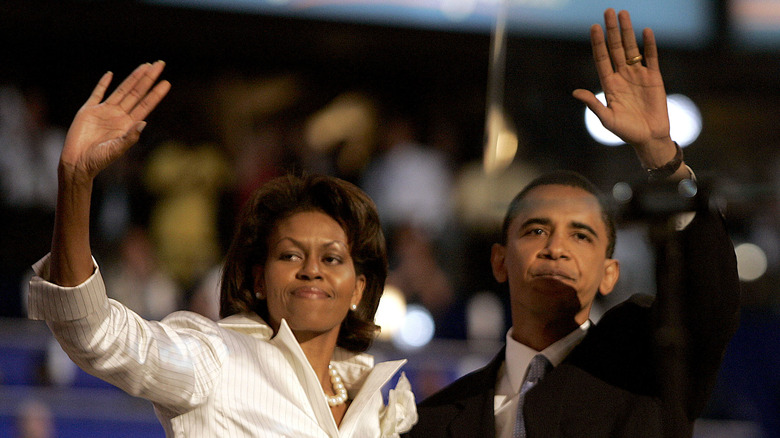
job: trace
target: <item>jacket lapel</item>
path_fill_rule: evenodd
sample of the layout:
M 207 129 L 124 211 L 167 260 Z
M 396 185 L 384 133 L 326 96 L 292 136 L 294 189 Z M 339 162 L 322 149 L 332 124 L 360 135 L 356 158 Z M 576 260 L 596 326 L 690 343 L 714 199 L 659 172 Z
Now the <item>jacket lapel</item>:
M 278 346 L 288 359 L 292 368 L 309 399 L 310 404 L 314 415 L 318 423 L 329 436 L 334 437 L 339 436 L 338 427 L 328 406 L 319 381 L 316 375 L 291 330 L 284 319 L 282 319 L 278 333 L 270 342 Z
M 494 410 L 495 384 L 499 369 L 504 361 L 505 349 L 503 349 L 493 358 L 489 364 L 470 375 L 468 387 L 474 390 L 469 391 L 467 395 L 455 402 L 455 406 L 460 411 L 453 418 L 448 427 L 448 436 L 454 437 L 463 436 L 471 436 L 490 437 L 495 436 L 495 423 Z
M 344 418 L 340 426 L 340 430 L 348 437 L 358 424 L 360 418 L 371 404 L 371 398 L 380 393 L 381 389 L 406 362 L 406 359 L 380 363 L 375 365 L 366 378 L 348 409 Z

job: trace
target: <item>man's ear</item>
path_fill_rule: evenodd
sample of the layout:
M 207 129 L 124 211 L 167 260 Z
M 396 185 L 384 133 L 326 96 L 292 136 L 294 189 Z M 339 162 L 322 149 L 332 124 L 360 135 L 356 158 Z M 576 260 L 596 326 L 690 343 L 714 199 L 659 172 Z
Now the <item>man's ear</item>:
M 602 295 L 607 295 L 612 292 L 619 277 L 620 269 L 618 260 L 614 259 L 606 259 L 604 263 L 604 273 L 599 288 L 599 293 Z
M 266 295 L 264 285 L 264 267 L 261 265 L 257 265 L 252 268 L 253 282 L 253 292 L 258 299 L 265 299 Z
M 491 264 L 494 277 L 499 283 L 504 283 L 507 279 L 507 273 L 505 263 L 506 247 L 500 244 L 494 243 L 491 249 Z

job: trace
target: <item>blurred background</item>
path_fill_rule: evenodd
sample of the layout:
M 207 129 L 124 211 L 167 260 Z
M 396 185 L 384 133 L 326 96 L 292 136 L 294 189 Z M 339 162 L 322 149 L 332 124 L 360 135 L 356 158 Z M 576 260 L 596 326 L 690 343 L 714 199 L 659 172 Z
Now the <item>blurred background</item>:
M 377 317 L 384 333 L 371 351 L 380 360 L 407 357 L 406 369 L 419 400 L 491 359 L 503 342 L 509 323 L 506 291 L 495 283 L 490 272 L 489 250 L 508 201 L 524 184 L 542 171 L 563 168 L 579 171 L 616 197 L 643 174 L 631 148 L 604 136 L 571 93 L 576 87 L 599 91 L 587 31 L 607 7 L 630 10 L 635 29 L 654 29 L 670 104 L 673 138 L 685 146 L 686 159 L 723 209 L 738 254 L 743 304 L 741 325 L 728 350 L 714 395 L 695 432 L 698 437 L 780 437 L 780 153 L 780 0 L 257 0 L 42 1 L 2 0 L 0 6 L 0 349 L 0 436 L 164 436 L 148 402 L 134 399 L 76 369 L 41 323 L 26 320 L 25 295 L 31 265 L 49 250 L 56 189 L 56 165 L 67 126 L 102 74 L 109 69 L 122 79 L 139 63 L 165 59 L 172 91 L 151 117 L 140 143 L 98 178 L 93 206 L 92 248 L 109 285 L 110 294 L 148 318 L 157 319 L 176 309 L 190 309 L 216 319 L 219 268 L 239 207 L 256 186 L 284 172 L 323 172 L 351 180 L 366 190 L 377 203 L 389 243 L 392 273 Z M 616 253 L 623 269 L 617 291 L 598 303 L 592 318 L 633 293 L 654 291 L 654 253 L 642 221 L 621 222 Z

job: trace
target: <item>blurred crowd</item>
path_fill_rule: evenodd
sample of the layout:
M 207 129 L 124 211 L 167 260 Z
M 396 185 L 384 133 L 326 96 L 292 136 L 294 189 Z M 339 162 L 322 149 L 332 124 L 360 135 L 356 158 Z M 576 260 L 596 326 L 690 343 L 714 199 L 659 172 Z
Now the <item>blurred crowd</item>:
M 436 320 L 436 337 L 467 338 L 474 321 L 465 321 L 466 316 L 504 320 L 490 333 L 471 333 L 472 337 L 502 338 L 506 327 L 506 315 L 482 314 L 467 306 L 492 299 L 485 312 L 505 307 L 506 297 L 493 281 L 488 262 L 489 249 L 509 199 L 540 171 L 559 166 L 552 157 L 529 152 L 522 130 L 517 130 L 518 149 L 507 168 L 487 175 L 483 165 L 482 145 L 465 138 L 452 110 L 382 91 L 356 88 L 323 92 L 299 74 L 284 74 L 262 77 L 224 74 L 186 99 L 172 97 L 172 108 L 152 121 L 140 144 L 97 181 L 92 241 L 112 295 L 147 318 L 158 319 L 176 309 L 190 309 L 216 319 L 220 263 L 237 212 L 250 193 L 266 181 L 287 172 L 318 172 L 338 176 L 361 186 L 376 202 L 387 236 L 391 261 L 389 284 L 400 290 L 408 303 L 422 304 Z M 9 83 L 0 85 L 0 213 L 6 226 L 0 244 L 0 299 L 2 316 L 25 317 L 25 291 L 31 264 L 48 251 L 56 194 L 56 167 L 66 127 L 50 123 L 47 96 L 39 87 Z M 603 309 L 622 300 L 634 290 L 653 289 L 653 255 L 641 225 L 623 224 L 618 240 L 617 257 L 624 260 L 619 293 L 611 294 Z M 776 278 L 780 258 L 777 192 L 780 188 L 780 159 L 766 209 L 751 212 L 748 220 L 735 224 L 735 240 L 759 240 L 768 257 L 767 278 Z M 772 288 L 757 287 L 744 297 L 750 306 L 777 312 L 780 301 Z
M 482 145 L 466 138 L 451 111 L 369 89 L 345 89 L 323 93 L 296 74 L 267 77 L 224 75 L 207 86 L 193 105 L 180 105 L 151 120 L 140 144 L 97 180 L 91 241 L 111 295 L 148 319 L 158 319 L 177 309 L 189 309 L 218 320 L 220 263 L 233 229 L 233 221 L 245 198 L 265 181 L 288 172 L 317 172 L 338 176 L 361 186 L 376 202 L 386 233 L 390 257 L 389 285 L 399 289 L 408 304 L 421 304 L 434 319 L 437 338 L 502 340 L 509 325 L 507 297 L 492 278 L 488 257 L 506 207 L 517 191 L 540 172 L 559 166 L 547 156 L 531 154 L 520 130 L 516 157 L 504 171 L 488 176 L 482 166 Z M 5 229 L 0 237 L 0 317 L 25 317 L 26 286 L 32 264 L 49 250 L 55 205 L 57 164 L 66 126 L 55 126 L 48 118 L 47 96 L 37 87 L 0 83 L 0 216 Z M 770 187 L 764 189 L 765 208 L 740 215 L 748 219 L 734 224 L 734 241 L 761 241 L 769 269 L 763 278 L 745 286 L 743 319 L 759 325 L 754 330 L 776 330 L 780 304 L 776 283 L 780 271 L 780 159 Z M 616 258 L 624 261 L 618 289 L 594 309 L 595 317 L 634 292 L 654 289 L 653 256 L 641 224 L 624 224 L 619 230 Z M 726 393 L 717 393 L 712 410 L 731 405 Z M 768 352 L 764 359 L 780 363 L 777 353 Z M 202 126 L 180 126 L 194 120 Z M 172 98 L 172 106 L 185 100 Z M 727 359 L 724 372 L 732 370 Z
M 211 87 L 200 108 L 186 108 L 210 126 L 197 129 L 202 135 L 175 136 L 177 129 L 164 126 L 169 120 L 153 120 L 143 142 L 97 181 L 92 242 L 111 295 L 147 318 L 158 319 L 177 309 L 189 309 L 217 319 L 220 263 L 238 210 L 252 191 L 270 179 L 288 172 L 317 172 L 338 176 L 359 185 L 375 200 L 384 225 L 391 257 L 390 284 L 401 291 L 407 303 L 423 305 L 435 319 L 438 337 L 466 338 L 468 324 L 462 323 L 469 299 L 478 292 L 487 292 L 494 302 L 485 309 L 503 309 L 503 296 L 493 288 L 487 254 L 505 206 L 523 183 L 538 174 L 533 164 L 519 164 L 500 176 L 487 178 L 481 170 L 480 145 L 469 146 L 475 153 L 464 153 L 457 126 L 442 113 L 424 113 L 410 104 L 369 90 L 343 90 L 325 99 L 307 96 L 307 85 L 296 75 L 281 75 L 268 78 L 222 77 Z M 2 274 L 3 316 L 25 317 L 25 294 L 30 265 L 48 251 L 56 194 L 56 166 L 66 127 L 52 125 L 47 119 L 46 96 L 8 84 L 0 90 L 1 209 L 11 232 L 4 236 Z M 507 326 L 495 323 L 494 333 L 480 334 L 500 340 Z M 482 316 L 505 321 L 505 314 Z

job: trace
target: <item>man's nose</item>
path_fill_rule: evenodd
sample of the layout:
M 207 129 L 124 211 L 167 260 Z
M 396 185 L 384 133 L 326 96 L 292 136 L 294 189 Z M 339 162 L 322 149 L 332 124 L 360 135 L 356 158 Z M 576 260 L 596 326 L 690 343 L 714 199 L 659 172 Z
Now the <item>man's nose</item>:
M 547 258 L 553 259 L 568 258 L 568 250 L 566 246 L 566 242 L 564 236 L 557 233 L 553 233 L 549 237 L 543 250 L 541 254 Z

